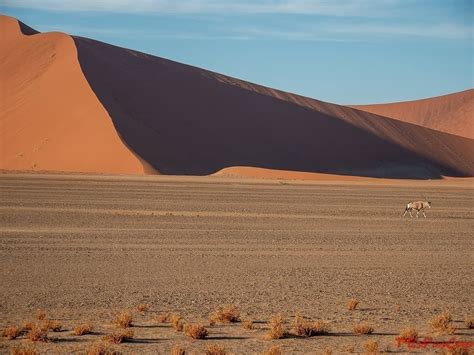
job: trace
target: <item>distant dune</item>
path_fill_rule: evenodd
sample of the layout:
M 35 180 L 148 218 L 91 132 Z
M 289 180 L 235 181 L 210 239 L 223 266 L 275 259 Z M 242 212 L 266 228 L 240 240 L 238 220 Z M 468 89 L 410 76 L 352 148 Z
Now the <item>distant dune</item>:
M 442 176 L 474 176 L 474 140 L 456 136 L 347 107 L 323 102 L 275 90 L 176 62 L 84 38 L 55 33 L 37 35 L 30 32 L 28 37 L 8 33 L 15 57 L 2 49 L 2 75 L 9 76 L 5 90 L 6 104 L 2 104 L 2 162 L 0 167 L 7 169 L 34 169 L 140 173 L 144 171 L 140 161 L 163 174 L 190 175 L 207 175 L 235 166 L 339 175 L 396 178 L 438 178 Z M 21 72 L 31 73 L 31 78 L 20 80 Z M 50 50 L 38 51 L 45 41 Z M 16 48 L 25 45 L 28 56 Z M 2 20 L 2 29 L 8 23 L 13 19 Z M 49 69 L 43 75 L 38 75 L 45 66 Z M 15 137 L 24 143 L 16 146 Z M 54 40 L 62 43 L 61 51 Z M 22 100 L 29 105 L 16 105 Z M 19 163 L 24 156 L 27 164 Z M 95 162 L 88 167 L 89 159 Z M 23 106 L 30 108 L 24 112 Z M 67 132 L 61 130 L 65 125 Z
M 442 96 L 412 101 L 384 104 L 364 105 L 352 106 L 352 107 L 379 115 L 385 116 L 445 132 L 469 138 L 474 140 L 474 89 L 464 91 Z
M 37 32 L 13 19 L 5 16 L 0 16 L 0 76 L 1 80 L 0 105 L 0 169 L 19 170 L 43 170 L 122 173 L 140 174 L 144 172 L 143 164 L 124 144 L 119 137 L 107 112 L 101 104 L 85 79 L 78 62 L 76 48 L 71 37 L 61 33 L 36 34 Z

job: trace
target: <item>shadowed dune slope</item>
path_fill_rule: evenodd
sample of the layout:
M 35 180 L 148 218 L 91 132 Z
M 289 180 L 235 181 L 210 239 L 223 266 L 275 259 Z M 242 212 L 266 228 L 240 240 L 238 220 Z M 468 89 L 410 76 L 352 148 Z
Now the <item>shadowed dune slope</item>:
M 474 89 L 464 91 L 442 96 L 412 101 L 394 103 L 351 106 L 353 107 L 368 112 L 412 123 L 426 127 L 449 133 L 469 138 L 474 140 Z
M 160 172 L 166 174 L 207 175 L 228 167 L 239 166 L 348 175 L 401 178 L 429 178 L 443 175 L 460 176 L 474 176 L 474 141 L 338 105 L 330 104 L 275 90 L 161 58 L 79 37 L 74 37 L 82 70 L 94 91 L 112 118 L 116 128 L 128 146 Z
M 123 173 L 140 174 L 144 172 L 143 164 L 126 146 L 119 137 L 107 112 L 101 104 L 85 79 L 78 62 L 76 48 L 71 37 L 61 33 L 39 33 L 14 19 L 6 16 L 0 16 L 0 79 L 0 169 L 15 170 L 34 170 Z

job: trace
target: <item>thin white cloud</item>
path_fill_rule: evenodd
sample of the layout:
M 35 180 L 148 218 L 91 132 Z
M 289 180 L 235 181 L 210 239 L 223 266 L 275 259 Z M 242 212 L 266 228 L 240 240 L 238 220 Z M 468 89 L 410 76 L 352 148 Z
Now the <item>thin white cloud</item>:
M 473 26 L 449 23 L 439 24 L 389 24 L 367 23 L 361 24 L 335 23 L 332 21 L 314 25 L 299 26 L 297 29 L 285 30 L 266 27 L 242 27 L 233 30 L 237 33 L 255 38 L 268 38 L 307 41 L 324 41 L 341 42 L 373 40 L 391 38 L 404 38 L 419 37 L 437 39 L 473 39 Z
M 116 13 L 157 14 L 288 14 L 326 15 L 326 19 L 310 20 L 315 24 L 309 25 L 307 19 L 299 25 L 284 28 L 279 24 L 263 26 L 250 24 L 240 29 L 228 24 L 219 28 L 201 33 L 187 32 L 162 32 L 125 30 L 120 28 L 54 28 L 46 26 L 38 29 L 45 31 L 56 30 L 86 36 L 128 37 L 138 35 L 149 38 L 199 39 L 204 40 L 224 39 L 235 40 L 247 40 L 264 38 L 301 41 L 327 41 L 340 42 L 374 40 L 382 38 L 402 38 L 419 37 L 439 39 L 473 39 L 473 25 L 453 22 L 437 23 L 423 23 L 415 18 L 410 22 L 400 23 L 400 19 L 387 18 L 381 19 L 376 17 L 398 14 L 406 0 L 180 0 L 0 0 L 6 6 L 59 11 L 96 11 Z M 363 24 L 356 18 L 340 18 L 343 16 L 354 17 L 371 15 L 371 20 L 364 19 Z M 229 19 L 221 16 L 213 16 L 214 20 L 220 18 Z
M 395 4 L 400 0 L 271 0 L 40 0 L 2 0 L 4 6 L 59 11 L 99 11 L 125 13 L 164 13 L 187 14 L 210 13 L 243 14 L 304 14 L 334 16 L 375 16 L 389 13 L 387 6 Z
M 366 35 L 370 34 L 374 38 L 378 36 L 406 36 L 424 37 L 444 39 L 472 39 L 474 30 L 473 26 L 450 23 L 442 23 L 440 24 L 374 24 L 352 25 L 345 25 L 339 24 L 336 26 L 328 26 L 324 28 L 324 31 L 335 34 L 350 35 Z
M 241 28 L 233 29 L 236 33 L 240 33 L 241 35 L 246 36 L 250 39 L 256 39 L 260 38 L 271 39 L 277 39 L 297 41 L 331 42 L 348 42 L 357 41 L 359 40 L 333 36 L 331 33 L 322 31 L 300 30 L 280 30 L 276 29 L 252 27 L 253 28 Z
M 163 39 L 204 40 L 245 40 L 268 39 L 299 41 L 328 42 L 353 42 L 398 37 L 420 37 L 438 39 L 472 39 L 473 33 L 473 27 L 453 24 L 425 25 L 408 25 L 404 26 L 396 25 L 365 24 L 359 25 L 326 24 L 319 26 L 302 26 L 297 29 L 289 30 L 261 27 L 230 27 L 221 28 L 216 32 L 212 33 L 156 31 L 145 29 L 101 28 L 74 26 L 61 26 L 40 25 L 37 29 L 44 32 L 57 31 L 66 32 L 70 34 L 89 37 L 130 38 Z
M 253 37 L 249 35 L 239 34 L 228 34 L 216 35 L 200 33 L 172 32 L 155 32 L 148 30 L 128 30 L 116 28 L 99 28 L 75 26 L 61 26 L 40 25 L 36 28 L 43 32 L 65 32 L 71 35 L 91 37 L 95 37 L 124 38 L 136 38 L 138 37 L 148 39 L 171 39 L 194 40 L 217 40 L 221 39 L 232 40 L 246 40 L 253 39 Z

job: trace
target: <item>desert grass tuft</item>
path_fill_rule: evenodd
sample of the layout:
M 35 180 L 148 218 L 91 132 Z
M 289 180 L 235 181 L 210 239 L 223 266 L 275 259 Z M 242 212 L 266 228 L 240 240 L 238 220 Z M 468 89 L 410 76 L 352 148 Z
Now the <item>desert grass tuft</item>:
M 47 314 L 46 313 L 44 310 L 38 309 L 35 313 L 35 315 L 36 319 L 41 320 L 47 319 L 46 318 Z
M 352 311 L 356 309 L 359 303 L 358 299 L 352 298 L 348 301 L 347 305 L 347 309 Z
M 219 307 L 219 308 L 212 313 L 209 319 L 211 325 L 213 325 L 217 323 L 224 323 L 239 322 L 240 320 L 240 312 L 237 306 L 230 304 L 232 305 L 227 305 Z
M 29 332 L 28 332 L 26 337 L 30 340 L 36 342 L 48 342 L 52 340 L 48 337 L 48 334 L 47 329 L 38 324 L 35 324 Z
M 3 337 L 4 337 L 9 340 L 13 340 L 20 336 L 22 332 L 22 329 L 16 326 L 10 326 L 5 328 L 4 328 L 2 332 Z
M 38 351 L 32 346 L 29 346 L 25 347 L 15 347 L 10 350 L 10 355 L 37 355 L 38 353 Z
M 207 329 L 202 325 L 200 324 L 186 324 L 184 327 L 184 333 L 185 335 L 194 339 L 203 339 L 207 337 L 208 333 Z
M 332 355 L 333 353 L 332 349 L 330 348 L 325 348 L 323 351 L 323 355 Z
M 177 344 L 176 344 L 172 347 L 170 355 L 186 355 L 186 351 L 181 345 Z
M 369 340 L 371 341 L 368 341 L 363 344 L 364 352 L 366 354 L 379 354 L 379 345 L 377 341 Z
M 269 329 L 268 333 L 267 334 L 270 339 L 281 339 L 287 336 L 288 332 L 285 326 L 285 320 L 281 314 L 276 314 L 278 315 L 273 316 L 268 323 Z
M 76 326 L 73 330 L 73 334 L 79 336 L 85 335 L 87 334 L 91 334 L 92 330 L 92 326 L 90 324 L 86 323 Z
M 118 330 L 113 332 L 113 333 L 107 335 L 102 339 L 110 343 L 114 344 L 118 344 L 132 340 L 134 336 L 134 334 L 133 330 L 129 329 L 125 330 Z
M 315 321 L 307 320 L 302 317 L 300 313 L 297 313 L 294 318 L 293 327 L 296 335 L 305 337 L 309 337 L 319 335 L 324 335 L 329 333 L 329 327 L 326 322 L 319 321 Z
M 177 331 L 180 332 L 182 331 L 184 326 L 184 322 L 181 316 L 177 313 L 172 313 L 169 318 L 169 322 L 171 323 L 173 328 Z
M 128 311 L 123 311 L 119 313 L 118 313 L 115 319 L 114 318 L 114 323 L 118 326 L 122 328 L 127 328 L 132 326 L 132 323 L 133 319 L 131 313 Z
M 149 309 L 148 305 L 142 303 L 137 306 L 137 311 L 143 314 L 149 310 Z
M 374 331 L 374 327 L 367 323 L 363 322 L 361 323 L 360 323 L 353 325 L 352 329 L 354 334 L 363 335 L 372 334 Z
M 444 312 L 432 318 L 429 323 L 433 332 L 435 333 L 442 334 L 454 334 L 454 333 L 456 329 L 454 325 L 452 323 L 452 318 L 450 314 L 446 312 Z
M 245 329 L 250 330 L 251 330 L 255 329 L 255 326 L 252 320 L 250 319 L 246 319 L 242 321 L 242 325 Z
M 27 321 L 23 322 L 22 326 L 22 330 L 24 331 L 28 331 L 32 329 L 34 325 L 34 323 L 30 321 Z
M 54 332 L 58 332 L 61 331 L 62 327 L 62 325 L 59 321 L 53 320 L 46 320 L 41 323 L 41 327 L 46 330 L 50 330 Z
M 161 313 L 156 317 L 156 321 L 159 323 L 169 323 L 172 314 L 168 312 L 166 313 Z
M 212 344 L 210 344 L 206 347 L 205 354 L 208 355 L 226 355 L 226 352 L 224 347 L 216 343 Z
M 282 354 L 281 347 L 277 345 L 272 345 L 274 346 L 271 346 L 267 349 L 263 351 L 262 355 L 280 355 Z
M 474 329 L 474 316 L 472 317 L 466 317 L 465 319 L 465 323 L 464 321 L 465 326 L 469 329 Z
M 97 341 L 93 343 L 92 343 L 86 351 L 86 355 L 116 355 L 120 354 L 120 353 L 116 351 L 107 343 L 103 341 Z
M 416 342 L 418 338 L 418 333 L 414 328 L 410 327 L 405 327 L 407 328 L 404 328 L 396 339 L 398 341 L 400 341 L 410 343 Z

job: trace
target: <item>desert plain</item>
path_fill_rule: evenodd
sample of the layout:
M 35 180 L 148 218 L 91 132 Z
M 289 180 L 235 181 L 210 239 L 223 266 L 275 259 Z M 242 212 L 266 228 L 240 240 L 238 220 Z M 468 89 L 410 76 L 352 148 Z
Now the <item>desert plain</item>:
M 448 340 L 474 343 L 474 330 L 466 327 L 463 320 L 474 312 L 472 267 L 473 193 L 472 179 L 415 180 L 322 180 L 316 181 L 272 180 L 219 176 L 198 177 L 62 174 L 23 174 L 9 172 L 0 175 L 0 328 L 35 320 L 36 310 L 44 310 L 47 318 L 62 323 L 62 331 L 47 333 L 55 341 L 32 343 L 21 336 L 16 340 L 0 340 L 0 353 L 6 353 L 13 348 L 33 345 L 38 351 L 52 353 L 84 353 L 91 345 L 116 329 L 112 321 L 118 312 L 128 310 L 133 314 L 134 340 L 112 347 L 123 353 L 168 353 L 178 343 L 189 353 L 202 353 L 209 344 L 218 343 L 229 353 L 242 354 L 261 353 L 273 345 L 280 346 L 282 354 L 363 351 L 363 344 L 371 339 L 378 342 L 379 350 L 399 353 L 436 351 Z M 178 312 L 186 323 L 202 323 L 210 332 L 205 340 L 193 340 L 156 319 L 166 312 Z M 296 336 L 290 326 L 296 311 L 311 319 L 326 321 L 330 328 L 330 334 L 306 338 Z M 245 329 L 241 322 L 209 325 L 209 316 L 218 306 L 233 304 L 240 308 L 241 318 L 254 321 L 254 330 Z M 432 338 L 426 348 L 410 349 L 405 345 L 398 347 L 394 339 L 406 325 L 414 327 L 422 338 Z M 428 321 L 445 310 L 451 314 L 456 331 L 453 335 L 432 334 Z M 432 200 L 433 208 L 427 211 L 427 218 L 401 218 L 407 201 L 425 198 Z M 285 317 L 290 334 L 282 339 L 266 340 L 269 319 L 279 312 Z M 372 335 L 354 335 L 351 326 L 365 320 L 375 328 Z M 75 337 L 71 330 L 83 322 L 93 326 L 93 334 Z M 345 305 L 353 297 L 360 302 L 352 312 Z M 138 304 L 147 304 L 147 312 L 137 312 Z

